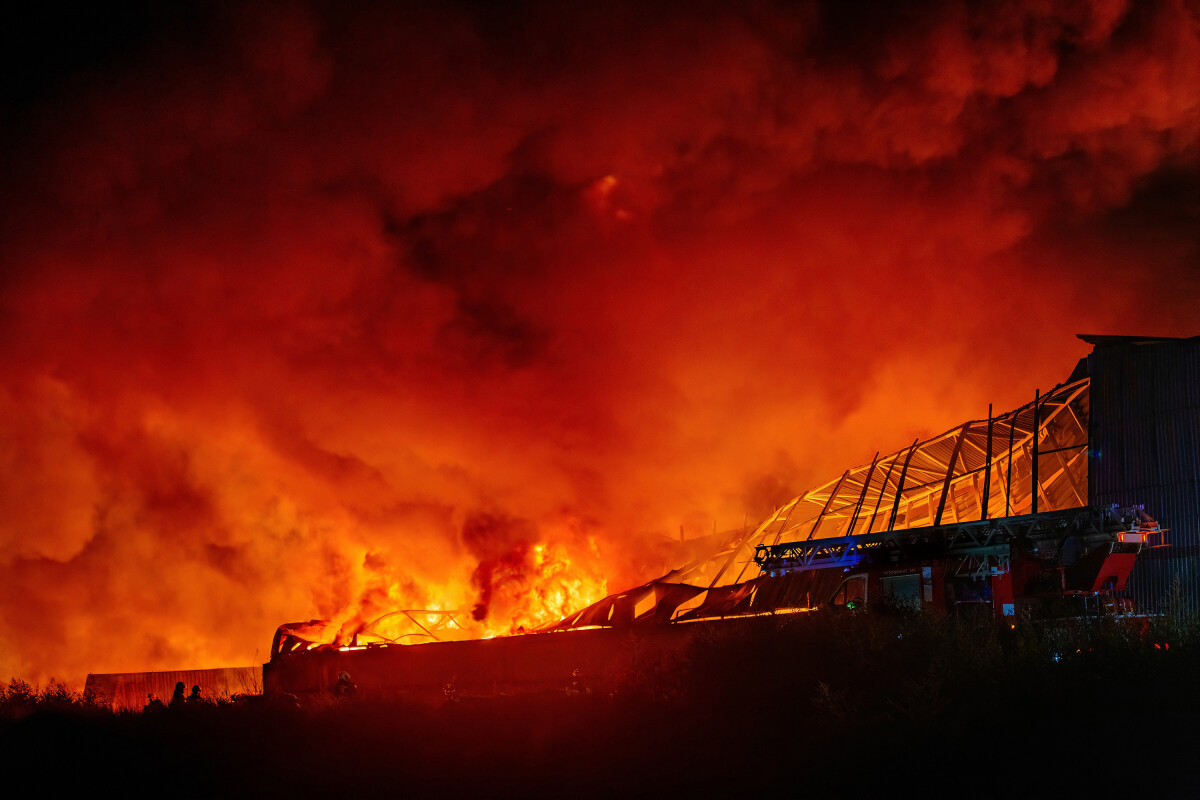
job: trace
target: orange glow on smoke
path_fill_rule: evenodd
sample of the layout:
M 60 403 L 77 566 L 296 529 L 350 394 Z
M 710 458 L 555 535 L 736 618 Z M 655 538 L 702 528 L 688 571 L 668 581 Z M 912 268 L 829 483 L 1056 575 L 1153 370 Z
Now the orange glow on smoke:
M 599 600 L 608 594 L 607 582 L 602 576 L 588 574 L 574 567 L 564 548 L 560 545 L 537 544 L 532 550 L 531 577 L 528 585 L 516 594 L 516 610 L 508 624 L 509 632 L 531 631 L 556 621 Z
M 280 623 L 331 619 L 344 647 L 362 626 L 395 611 L 427 612 L 381 622 L 380 641 L 524 631 L 679 565 L 699 537 L 756 523 L 789 498 L 884 453 L 995 409 L 1016 408 L 1065 378 L 1086 350 L 1075 332 L 1195 335 L 1200 119 L 1200 22 L 1188 2 L 884 3 L 865 22 L 853 3 L 519 5 L 329 6 L 228 4 L 178 17 L 160 8 L 117 53 L 91 46 L 86 65 L 41 63 L 43 77 L 4 110 L 0 266 L 0 679 L 261 663 Z
M 336 621 L 332 628 L 339 631 L 334 642 L 408 644 L 510 635 L 534 631 L 600 599 L 608 593 L 606 580 L 591 567 L 574 564 L 562 543 L 521 544 L 489 576 L 488 608 L 480 608 L 478 585 L 467 582 L 407 588 L 400 583 L 389 583 L 373 596 L 371 606 Z M 440 598 L 435 602 L 419 607 L 421 597 L 430 595 Z M 378 619 L 368 618 L 367 608 L 385 611 Z

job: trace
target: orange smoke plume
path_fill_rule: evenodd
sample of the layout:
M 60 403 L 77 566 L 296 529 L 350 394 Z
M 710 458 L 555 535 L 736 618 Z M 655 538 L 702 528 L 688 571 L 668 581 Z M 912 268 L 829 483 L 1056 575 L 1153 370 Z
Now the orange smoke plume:
M 1015 408 L 1066 377 L 1086 349 L 1074 332 L 1194 335 L 1200 275 L 1200 15 L 1189 1 L 945 3 L 686 5 L 438 4 L 341 10 L 320 4 L 214 8 L 207 4 L 89 17 L 66 29 L 52 10 L 18 23 L 23 61 L 4 72 L 0 300 L 0 677 L 222 666 L 263 660 L 277 624 L 320 617 L 352 630 L 394 610 L 458 611 L 484 634 L 525 630 L 668 569 L 672 542 L 757 522 L 783 500 L 856 463 L 995 408 Z

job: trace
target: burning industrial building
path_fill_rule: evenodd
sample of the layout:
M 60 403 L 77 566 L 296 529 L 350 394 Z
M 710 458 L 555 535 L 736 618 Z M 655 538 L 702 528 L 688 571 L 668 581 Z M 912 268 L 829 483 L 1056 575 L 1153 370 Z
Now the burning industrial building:
M 0 341 L 0 676 L 20 676 L 1 697 L 28 711 L 29 687 L 92 684 L 125 708 L 184 683 L 213 698 L 252 693 L 256 675 L 297 717 L 254 716 L 250 700 L 219 716 L 112 715 L 76 741 L 114 745 L 39 749 L 39 714 L 1 732 L 0 752 L 45 765 L 42 753 L 83 753 L 91 774 L 113 774 L 140 747 L 170 775 L 196 773 L 177 751 L 214 764 L 247 759 L 209 794 L 350 793 L 396 766 L 432 794 L 574 794 L 588 763 L 620 765 L 611 776 L 586 773 L 596 794 L 637 794 L 620 777 L 653 774 L 656 790 L 779 788 L 796 752 L 825 765 L 824 729 L 856 755 L 896 752 L 900 719 L 940 752 L 937 724 L 1027 742 L 1009 707 L 1063 708 L 1092 709 L 1091 682 L 1185 696 L 1186 638 L 1118 639 L 1135 671 L 1059 652 L 1022 618 L 1182 620 L 1197 606 L 1194 337 L 1200 297 L 1200 15 L 1193 0 L 660 3 L 515 2 L 66 4 L 52 0 L 20 7 L 0 27 Z M 467 760 L 486 777 L 442 790 Z M 992 689 L 987 721 L 957 715 Z M 333 698 L 341 671 L 358 687 L 353 702 Z M 1142 694 L 1145 709 L 1188 709 Z M 761 732 L 759 743 L 728 743 L 741 731 Z M 1112 731 L 1097 710 L 1085 732 Z
M 524 2 L 502 11 L 478 3 L 266 6 L 187 4 L 87 11 L 41 3 L 10 23 L 0 133 L 5 194 L 0 227 L 0 672 L 33 679 L 253 663 L 281 621 L 320 618 L 350 630 L 393 610 L 466 610 L 460 621 L 499 635 L 534 628 L 682 564 L 675 542 L 748 526 L 883 449 L 870 482 L 899 480 L 894 452 L 963 421 L 1030 404 L 1034 387 L 1053 387 L 1081 353 L 1074 331 L 1184 336 L 1194 334 L 1200 32 L 1190 3 L 946 3 L 606 4 L 603 10 Z M 879 532 L 886 503 L 869 486 L 855 531 Z M 907 487 L 936 468 L 915 452 Z M 816 493 L 795 504 L 789 526 L 812 514 Z M 981 432 L 972 426 L 962 456 L 975 465 Z M 837 490 L 836 505 L 866 476 L 852 473 Z M 941 512 L 956 520 L 960 489 Z M 1006 496 L 994 475 L 989 504 Z
M 673 651 L 699 631 L 769 615 L 804 613 L 819 608 L 904 610 L 1024 621 L 1047 617 L 1145 619 L 1167 599 L 1168 582 L 1191 611 L 1200 598 L 1195 547 L 1200 541 L 1200 519 L 1195 512 L 1200 415 L 1200 337 L 1181 339 L 1081 335 L 1094 348 L 1063 383 L 1018 409 L 965 423 L 859 466 L 786 502 L 756 527 L 710 538 L 704 554 L 659 578 L 600 600 L 524 636 L 472 642 L 458 612 L 398 610 L 332 638 L 330 623 L 290 624 L 278 628 L 263 675 L 266 692 L 321 697 L 347 669 L 375 695 L 436 695 L 447 686 L 474 694 L 550 691 L 578 683 L 611 690 L 627 672 L 636 648 Z M 1163 528 L 1154 517 L 1170 519 L 1174 546 L 1164 551 Z M 1150 494 L 1151 505 L 1132 503 L 1140 494 Z M 1172 393 L 1146 389 L 1171 386 Z
M 399 609 L 349 631 L 322 620 L 279 627 L 262 672 L 266 701 L 207 716 L 186 712 L 149 716 L 148 730 L 126 732 L 132 740 L 182 728 L 214 771 L 190 786 L 253 793 L 394 792 L 400 784 L 418 795 L 656 795 L 669 790 L 724 794 L 793 788 L 799 770 L 812 797 L 872 792 L 923 776 L 929 747 L 940 754 L 938 779 L 956 785 L 977 774 L 978 749 L 993 736 L 1013 738 L 1033 725 L 1054 725 L 1056 759 L 1034 759 L 1021 773 L 1042 794 L 1145 787 L 1151 778 L 1135 769 L 1112 774 L 1070 768 L 1095 756 L 1095 741 L 1116 737 L 1147 720 L 1180 731 L 1164 743 L 1152 782 L 1185 796 L 1196 787 L 1195 774 L 1180 768 L 1196 739 L 1184 723 L 1200 706 L 1193 679 L 1200 640 L 1174 617 L 1194 600 L 1196 463 L 1188 446 L 1200 429 L 1196 404 L 1200 338 L 1084 336 L 1094 348 L 1065 381 L 1019 408 L 970 421 L 872 460 L 791 499 L 753 528 L 705 537 L 692 547 L 705 554 L 653 581 L 609 596 L 538 630 L 488 639 L 471 638 L 472 610 Z M 729 748 L 728 731 L 745 727 L 764 739 L 760 749 Z M 140 690 L 176 676 L 126 676 Z M 581 746 L 598 765 L 580 767 Z M 868 756 L 875 770 L 852 773 Z

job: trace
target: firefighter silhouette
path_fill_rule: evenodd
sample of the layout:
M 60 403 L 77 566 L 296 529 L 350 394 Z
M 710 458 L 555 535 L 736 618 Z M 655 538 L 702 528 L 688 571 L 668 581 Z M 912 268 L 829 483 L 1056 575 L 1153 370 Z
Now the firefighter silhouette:
M 186 698 L 186 702 L 190 705 L 196 705 L 203 704 L 205 701 L 201 694 L 201 689 L 199 685 L 194 685 L 189 696 Z
M 337 682 L 331 687 L 331 691 L 336 697 L 345 699 L 353 697 L 357 693 L 357 688 L 351 679 L 349 673 L 344 670 L 340 672 Z
M 186 701 L 185 694 L 185 684 L 182 682 L 177 682 L 171 699 L 169 703 L 169 708 L 176 710 L 182 709 Z
M 148 694 L 147 697 L 148 701 L 143 710 L 146 713 L 156 713 L 165 710 L 166 706 L 153 694 Z
M 452 674 L 448 681 L 443 685 L 442 690 L 443 695 L 447 702 L 456 703 L 460 702 L 461 698 L 459 691 L 456 684 L 457 676 Z

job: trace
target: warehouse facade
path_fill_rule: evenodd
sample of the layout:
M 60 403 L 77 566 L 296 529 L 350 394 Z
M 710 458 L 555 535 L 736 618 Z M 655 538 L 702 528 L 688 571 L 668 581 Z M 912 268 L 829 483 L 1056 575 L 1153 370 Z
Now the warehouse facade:
M 1146 551 L 1131 574 L 1129 590 L 1139 608 L 1161 612 L 1200 611 L 1200 337 L 1177 339 L 1106 336 L 1080 336 L 1094 348 L 1087 361 L 1092 410 L 1089 434 L 1089 494 L 1092 505 L 1140 504 L 1167 529 L 1168 547 Z

